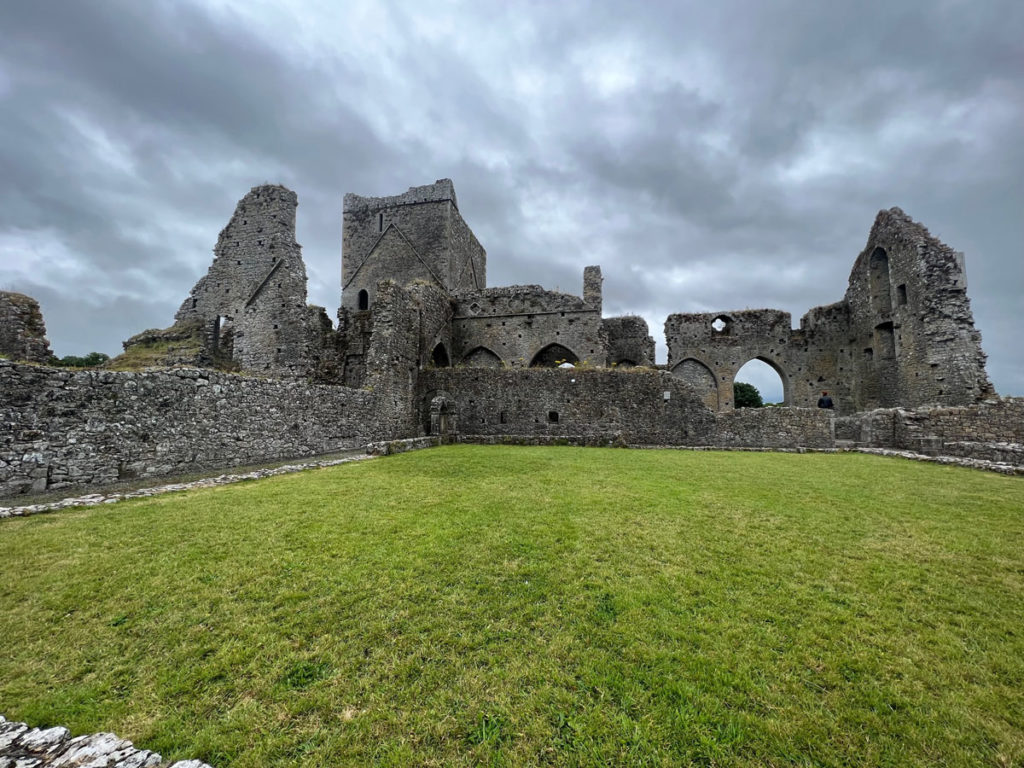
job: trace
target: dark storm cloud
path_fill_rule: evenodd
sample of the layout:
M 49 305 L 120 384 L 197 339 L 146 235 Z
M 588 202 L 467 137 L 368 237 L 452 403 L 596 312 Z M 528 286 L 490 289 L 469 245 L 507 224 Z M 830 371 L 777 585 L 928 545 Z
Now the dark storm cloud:
M 878 209 L 898 205 L 967 256 L 971 295 L 998 390 L 1024 394 L 1024 362 L 1015 340 L 1021 312 L 1024 150 L 1017 134 L 1024 118 L 1024 7 L 1017 3 L 674 3 L 468 3 L 442 9 L 414 3 L 308 3 L 298 7 L 197 0 L 193 3 L 77 2 L 6 3 L 0 15 L 0 281 L 40 297 L 59 354 L 105 348 L 148 325 L 164 325 L 209 261 L 209 252 L 238 199 L 253 183 L 282 182 L 299 192 L 299 232 L 310 277 L 310 299 L 337 307 L 342 193 L 389 194 L 448 175 L 456 182 L 462 212 L 488 250 L 489 284 L 529 282 L 578 293 L 584 264 L 600 263 L 605 273 L 605 313 L 642 313 L 658 340 L 668 313 L 774 306 L 794 314 L 842 298 L 847 276 Z

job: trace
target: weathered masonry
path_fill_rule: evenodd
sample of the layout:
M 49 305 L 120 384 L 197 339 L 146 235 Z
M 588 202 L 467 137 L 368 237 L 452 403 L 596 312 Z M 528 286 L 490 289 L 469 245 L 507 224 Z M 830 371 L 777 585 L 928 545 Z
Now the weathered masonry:
M 50 362 L 53 357 L 46 335 L 44 320 L 38 304 L 35 299 L 19 293 L 0 291 L 0 356 L 15 360 L 21 360 L 40 363 Z
M 926 229 L 895 208 L 878 214 L 865 248 L 854 263 L 845 297 L 835 304 L 810 310 L 801 320 L 799 330 L 791 330 L 789 313 L 773 310 L 671 315 L 665 325 L 670 370 L 694 386 L 711 409 L 732 408 L 732 382 L 740 367 L 754 358 L 765 361 L 781 375 L 787 405 L 813 407 L 823 389 L 831 393 L 841 412 L 849 413 L 883 407 L 911 407 L 929 404 L 961 405 L 977 402 L 995 393 L 985 372 L 985 358 L 967 297 L 963 255 L 938 242 Z
M 1024 401 L 995 397 L 966 293 L 963 256 L 940 243 L 897 208 L 879 213 L 840 302 L 808 311 L 794 331 L 789 313 L 769 309 L 670 315 L 665 326 L 669 365 L 654 365 L 654 341 L 641 317 L 603 317 L 603 280 L 599 266 L 584 268 L 580 295 L 549 291 L 537 285 L 486 286 L 486 253 L 461 215 L 452 182 L 446 179 L 390 197 L 344 196 L 341 300 L 335 327 L 322 307 L 306 305 L 306 272 L 295 234 L 297 196 L 280 185 L 255 186 L 241 201 L 216 242 L 212 266 L 187 295 L 170 328 L 144 331 L 125 342 L 125 354 L 104 370 L 70 371 L 40 364 L 52 361 L 38 305 L 26 296 L 0 293 L 0 474 L 0 496 L 329 452 L 377 441 L 430 435 L 480 441 L 569 441 L 595 445 L 643 444 L 798 449 L 860 444 L 980 457 L 997 461 L 1024 461 Z M 733 383 L 738 370 L 752 358 L 768 362 L 782 377 L 787 408 L 733 409 Z M 822 390 L 832 393 L 837 413 L 813 408 Z

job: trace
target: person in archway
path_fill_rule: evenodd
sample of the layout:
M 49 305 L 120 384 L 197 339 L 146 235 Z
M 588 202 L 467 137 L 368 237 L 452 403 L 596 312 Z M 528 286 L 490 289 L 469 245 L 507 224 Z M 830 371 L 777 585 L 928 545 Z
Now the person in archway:
M 834 404 L 832 399 L 829 395 L 827 391 L 822 391 L 821 397 L 819 399 L 817 403 L 817 407 L 823 409 L 834 409 Z

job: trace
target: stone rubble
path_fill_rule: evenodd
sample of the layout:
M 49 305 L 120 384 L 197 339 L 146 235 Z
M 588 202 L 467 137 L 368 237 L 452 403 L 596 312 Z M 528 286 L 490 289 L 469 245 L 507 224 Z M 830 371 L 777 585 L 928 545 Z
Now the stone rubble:
M 137 748 L 130 742 L 110 733 L 98 733 L 71 738 L 70 732 L 65 727 L 33 728 L 24 723 L 8 721 L 0 714 L 0 768 L 159 768 L 167 765 L 158 753 Z M 168 768 L 211 768 L 207 764 L 197 760 L 173 762 Z

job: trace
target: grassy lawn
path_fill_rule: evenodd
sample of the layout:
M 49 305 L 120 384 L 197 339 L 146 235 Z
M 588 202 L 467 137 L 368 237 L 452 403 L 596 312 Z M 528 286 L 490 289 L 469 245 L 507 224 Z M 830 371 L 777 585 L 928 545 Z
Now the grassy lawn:
M 1020 478 L 862 455 L 807 455 L 454 446 L 231 486 L 0 522 L 0 714 L 37 725 L 66 724 L 76 733 L 109 730 L 174 759 L 201 758 L 215 766 L 356 765 L 679 765 L 1020 766 L 1024 761 L 1024 484 Z

